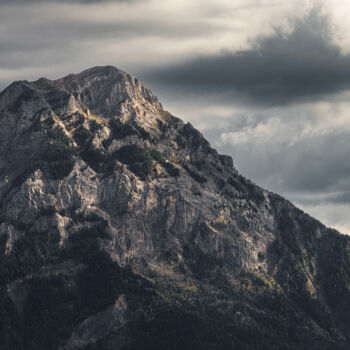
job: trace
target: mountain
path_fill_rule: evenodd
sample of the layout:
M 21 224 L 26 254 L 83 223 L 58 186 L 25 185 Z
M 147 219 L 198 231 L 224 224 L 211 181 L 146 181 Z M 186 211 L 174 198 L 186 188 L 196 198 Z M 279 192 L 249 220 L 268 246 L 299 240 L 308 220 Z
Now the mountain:
M 43 78 L 33 82 L 22 81 L 14 82 L 0 94 L 0 350 L 44 350 L 218 349 L 253 350 L 350 349 L 350 238 L 326 227 L 279 196 L 261 188 L 239 174 L 235 168 L 231 157 L 218 154 L 195 128 L 167 112 L 151 91 L 135 78 L 113 67 L 96 67 L 55 81 Z

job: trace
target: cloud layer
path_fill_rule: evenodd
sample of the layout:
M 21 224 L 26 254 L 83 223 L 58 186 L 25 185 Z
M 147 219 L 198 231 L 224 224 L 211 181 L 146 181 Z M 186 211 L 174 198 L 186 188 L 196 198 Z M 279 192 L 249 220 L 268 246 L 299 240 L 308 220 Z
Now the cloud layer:
M 311 99 L 316 99 L 321 95 L 338 93 L 350 88 L 350 55 L 342 54 L 341 49 L 332 42 L 331 30 L 328 18 L 320 13 L 320 9 L 313 9 L 305 18 L 294 20 L 290 33 L 276 28 L 273 35 L 255 39 L 253 47 L 248 50 L 237 52 L 225 52 L 212 56 L 201 57 L 184 63 L 168 67 L 151 73 L 151 77 L 156 83 L 205 94 L 220 93 L 225 99 L 232 98 L 237 100 L 248 99 L 250 103 L 269 105 L 278 105 L 300 101 L 307 101 Z
M 190 60 L 203 55 L 214 55 L 223 50 L 242 50 L 250 47 L 250 40 L 258 35 L 267 35 L 272 32 L 272 26 L 283 26 L 288 13 L 298 14 L 299 9 L 303 9 L 304 0 L 296 0 L 291 4 L 283 2 L 277 5 L 275 0 L 219 0 L 215 2 L 204 0 L 91 1 L 87 4 L 80 1 L 32 1 L 13 0 L 0 2 L 0 67 L 1 87 L 15 79 L 33 79 L 42 74 L 53 77 L 83 69 L 93 65 L 111 64 L 138 75 L 144 76 L 146 71 Z M 254 23 L 250 20 L 254 15 Z

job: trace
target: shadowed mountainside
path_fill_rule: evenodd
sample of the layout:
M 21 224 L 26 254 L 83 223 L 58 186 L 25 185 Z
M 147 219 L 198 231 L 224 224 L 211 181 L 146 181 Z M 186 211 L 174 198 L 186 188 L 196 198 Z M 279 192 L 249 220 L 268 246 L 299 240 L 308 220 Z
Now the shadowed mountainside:
M 63 350 L 168 349 L 348 349 L 350 345 L 350 238 L 326 227 L 279 196 L 260 188 L 237 172 L 230 157 L 218 154 L 196 129 L 167 112 L 149 89 L 136 79 L 113 67 L 97 67 L 53 81 L 42 78 L 35 82 L 18 81 L 0 93 L 0 335 L 0 349 L 23 350 L 59 349 Z

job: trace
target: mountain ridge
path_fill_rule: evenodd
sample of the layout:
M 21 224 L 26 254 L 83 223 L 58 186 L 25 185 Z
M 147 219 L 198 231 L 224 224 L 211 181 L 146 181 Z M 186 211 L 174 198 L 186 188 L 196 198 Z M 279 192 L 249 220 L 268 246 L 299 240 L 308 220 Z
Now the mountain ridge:
M 1 311 L 5 316 L 0 328 L 4 343 L 0 349 L 187 349 L 346 349 L 349 344 L 350 278 L 350 239 L 326 227 L 277 195 L 262 189 L 240 175 L 234 167 L 231 157 L 218 154 L 195 128 L 168 113 L 151 91 L 136 79 L 116 68 L 108 66 L 94 68 L 53 81 L 43 78 L 33 82 L 15 82 L 0 93 L 0 149 L 4 150 L 0 155 L 0 263 Z

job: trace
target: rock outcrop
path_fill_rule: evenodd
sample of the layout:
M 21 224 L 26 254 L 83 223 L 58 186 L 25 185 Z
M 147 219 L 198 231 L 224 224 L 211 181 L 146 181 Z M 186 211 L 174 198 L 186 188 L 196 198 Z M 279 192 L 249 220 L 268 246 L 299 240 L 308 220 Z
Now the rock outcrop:
M 231 157 L 219 155 L 196 129 L 167 112 L 149 89 L 136 79 L 113 67 L 97 67 L 53 81 L 42 78 L 35 82 L 18 81 L 0 93 L 0 274 L 1 310 L 0 332 L 3 342 L 0 349 L 311 349 L 347 349 L 350 345 L 350 238 L 326 227 L 279 196 L 260 188 L 239 174 L 235 168 Z

